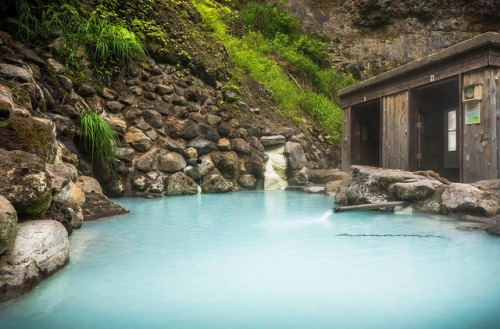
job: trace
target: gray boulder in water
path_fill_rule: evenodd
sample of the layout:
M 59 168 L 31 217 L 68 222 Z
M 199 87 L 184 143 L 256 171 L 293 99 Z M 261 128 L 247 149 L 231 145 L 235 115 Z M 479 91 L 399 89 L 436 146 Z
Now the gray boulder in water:
M 40 282 L 67 264 L 69 257 L 69 246 L 68 233 L 62 224 L 56 221 L 50 220 L 39 220 L 35 221 L 29 221 L 19 224 L 19 233 L 13 246 L 4 253 L 0 258 L 0 303 L 19 296 L 29 291 Z

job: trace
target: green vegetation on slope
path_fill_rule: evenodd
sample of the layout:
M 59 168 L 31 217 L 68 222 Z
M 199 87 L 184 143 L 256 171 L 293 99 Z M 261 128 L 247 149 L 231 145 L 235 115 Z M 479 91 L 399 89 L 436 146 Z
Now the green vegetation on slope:
M 311 38 L 300 33 L 300 25 L 295 18 L 287 13 L 283 8 L 253 4 L 248 5 L 240 14 L 231 12 L 227 7 L 214 5 L 210 0 L 194 0 L 194 4 L 206 23 L 226 48 L 232 61 L 241 69 L 268 88 L 276 102 L 279 109 L 295 121 L 300 122 L 298 109 L 302 108 L 315 117 L 319 126 L 332 136 L 330 142 L 340 146 L 342 131 L 342 114 L 340 109 L 334 102 L 337 90 L 355 82 L 351 76 L 344 76 L 331 69 L 323 69 L 327 61 L 326 45 L 320 41 Z M 292 68 L 294 73 L 311 83 L 301 85 L 287 69 Z M 242 24 L 247 31 L 241 37 L 237 37 L 238 31 L 234 27 Z

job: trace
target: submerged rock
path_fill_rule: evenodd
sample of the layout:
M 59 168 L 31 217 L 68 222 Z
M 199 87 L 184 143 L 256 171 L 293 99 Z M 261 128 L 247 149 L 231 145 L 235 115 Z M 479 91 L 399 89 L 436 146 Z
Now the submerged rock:
M 15 298 L 29 291 L 40 282 L 67 264 L 69 257 L 69 246 L 68 233 L 61 223 L 51 220 L 40 220 L 36 221 L 30 221 L 19 224 L 19 232 L 15 242 L 11 248 L 4 254 L 0 256 L 0 302 Z

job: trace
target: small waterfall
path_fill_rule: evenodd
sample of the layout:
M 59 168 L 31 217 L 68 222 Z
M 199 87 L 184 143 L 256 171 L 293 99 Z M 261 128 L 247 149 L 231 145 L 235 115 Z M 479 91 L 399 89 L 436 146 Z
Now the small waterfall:
M 286 178 L 286 159 L 284 155 L 284 144 L 276 147 L 271 148 L 267 148 L 265 153 L 269 156 L 269 160 L 267 161 L 266 166 L 264 184 L 264 190 L 281 190 L 285 189 L 288 185 Z
M 325 221 L 333 214 L 333 210 L 330 210 L 328 211 L 324 214 L 321 216 L 320 221 Z

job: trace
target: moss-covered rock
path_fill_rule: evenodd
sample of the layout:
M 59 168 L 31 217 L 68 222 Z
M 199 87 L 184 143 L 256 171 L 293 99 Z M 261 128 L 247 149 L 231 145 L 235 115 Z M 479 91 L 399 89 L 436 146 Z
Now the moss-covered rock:
M 8 200 L 4 197 L 0 195 L 0 254 L 6 251 L 14 242 L 17 236 L 18 229 L 16 223 L 17 225 L 17 216 L 16 212 L 14 208 Z
M 51 180 L 48 174 L 45 170 L 45 163 L 40 157 L 23 151 L 8 151 L 4 149 L 0 149 L 0 194 L 10 201 L 16 210 L 20 219 L 40 219 L 49 206 L 52 198 L 51 195 L 52 187 Z
M 0 126 L 0 140 L 2 140 L 2 147 L 7 150 L 19 150 L 28 152 L 37 155 L 45 161 L 49 163 L 53 163 L 56 157 L 57 150 L 56 139 L 56 135 L 54 125 L 50 120 L 32 117 L 26 118 L 15 116 L 6 121 L 6 124 Z

